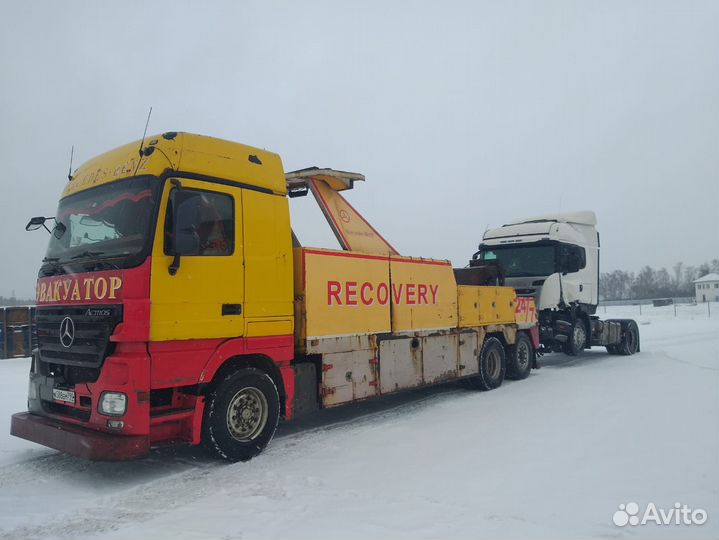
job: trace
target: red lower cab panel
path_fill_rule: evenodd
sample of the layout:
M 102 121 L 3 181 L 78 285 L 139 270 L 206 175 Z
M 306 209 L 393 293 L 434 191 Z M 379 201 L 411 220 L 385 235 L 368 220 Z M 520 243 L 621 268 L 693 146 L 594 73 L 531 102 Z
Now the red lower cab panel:
M 200 391 L 202 383 L 208 383 L 227 360 L 239 356 L 260 355 L 272 364 L 285 403 L 284 415 L 291 418 L 294 393 L 294 372 L 290 366 L 293 353 L 293 336 L 283 336 L 279 338 L 261 338 L 153 343 L 118 343 L 114 353 L 105 360 L 97 381 L 77 384 L 68 389 L 75 393 L 75 403 L 61 402 L 54 399 L 53 390 L 58 384 L 50 375 L 34 372 L 30 374 L 29 412 L 13 415 L 11 434 L 71 454 L 91 460 L 122 460 L 138 458 L 148 454 L 151 447 L 175 443 L 200 444 L 205 400 Z M 103 392 L 122 392 L 128 397 L 125 415 L 113 417 L 99 412 L 99 403 Z

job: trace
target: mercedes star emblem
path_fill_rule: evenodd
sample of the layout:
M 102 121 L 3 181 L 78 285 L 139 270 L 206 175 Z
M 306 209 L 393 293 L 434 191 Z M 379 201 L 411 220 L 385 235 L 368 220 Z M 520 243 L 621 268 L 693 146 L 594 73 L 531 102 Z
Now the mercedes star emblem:
M 60 324 L 60 341 L 63 347 L 67 348 L 71 347 L 74 341 L 75 333 L 75 329 L 73 320 L 69 317 L 65 317 Z

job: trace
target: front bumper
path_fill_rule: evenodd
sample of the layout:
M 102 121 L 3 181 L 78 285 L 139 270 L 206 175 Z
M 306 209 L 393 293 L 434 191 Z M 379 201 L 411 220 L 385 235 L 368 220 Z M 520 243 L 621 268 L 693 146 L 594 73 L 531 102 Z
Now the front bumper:
M 116 461 L 131 460 L 148 455 L 150 448 L 150 436 L 143 435 L 137 436 L 108 434 L 26 412 L 13 414 L 10 434 L 51 448 L 89 460 L 98 461 Z

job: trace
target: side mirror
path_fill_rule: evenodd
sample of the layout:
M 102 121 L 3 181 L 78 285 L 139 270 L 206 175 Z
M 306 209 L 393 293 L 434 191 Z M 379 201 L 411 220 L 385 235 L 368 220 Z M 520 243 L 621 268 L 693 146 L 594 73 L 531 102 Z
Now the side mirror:
M 173 250 L 175 255 L 195 255 L 199 253 L 200 247 L 200 241 L 197 226 L 199 222 L 199 211 L 201 199 L 201 195 L 195 192 L 183 190 L 179 190 L 175 192 L 174 203 L 174 230 L 175 234 Z
M 63 223 L 59 222 L 57 222 L 56 226 L 53 228 L 52 233 L 55 238 L 59 240 L 65 233 L 67 229 L 67 228 Z
M 30 219 L 28 223 L 25 228 L 26 231 L 33 231 L 38 229 L 41 227 L 45 226 L 46 230 L 45 222 L 48 218 L 42 216 L 38 216 Z
M 581 256 L 576 252 L 570 252 L 566 254 L 566 255 L 562 263 L 562 270 L 563 274 L 572 273 L 578 272 L 583 266 Z
M 561 254 L 561 261 L 560 266 L 562 274 L 573 273 L 577 272 L 586 266 L 586 256 L 583 248 L 573 246 L 565 249 Z
M 173 207 L 172 228 L 174 234 L 171 238 L 170 253 L 175 256 L 168 270 L 173 277 L 179 269 L 181 256 L 196 255 L 200 253 L 200 240 L 197 228 L 199 221 L 199 212 L 201 201 L 201 195 L 190 190 L 176 189 L 171 194 Z
M 572 257 L 567 260 L 565 269 L 565 273 L 574 273 L 579 271 L 580 270 L 580 266 L 579 261 L 577 257 Z

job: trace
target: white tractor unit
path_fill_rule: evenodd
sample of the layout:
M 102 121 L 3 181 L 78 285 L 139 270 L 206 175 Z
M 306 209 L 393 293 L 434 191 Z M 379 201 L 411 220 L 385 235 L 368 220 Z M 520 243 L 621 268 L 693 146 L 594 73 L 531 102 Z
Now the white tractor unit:
M 594 212 L 585 211 L 568 214 L 543 216 L 514 222 L 485 232 L 479 248 L 470 261 L 470 267 L 495 267 L 493 273 L 499 282 L 516 289 L 518 296 L 532 296 L 537 306 L 541 344 L 546 352 L 564 352 L 572 356 L 592 346 L 605 346 L 610 353 L 630 355 L 640 350 L 639 334 L 636 322 L 628 319 L 601 320 L 595 315 L 598 302 L 599 256 L 600 245 Z

